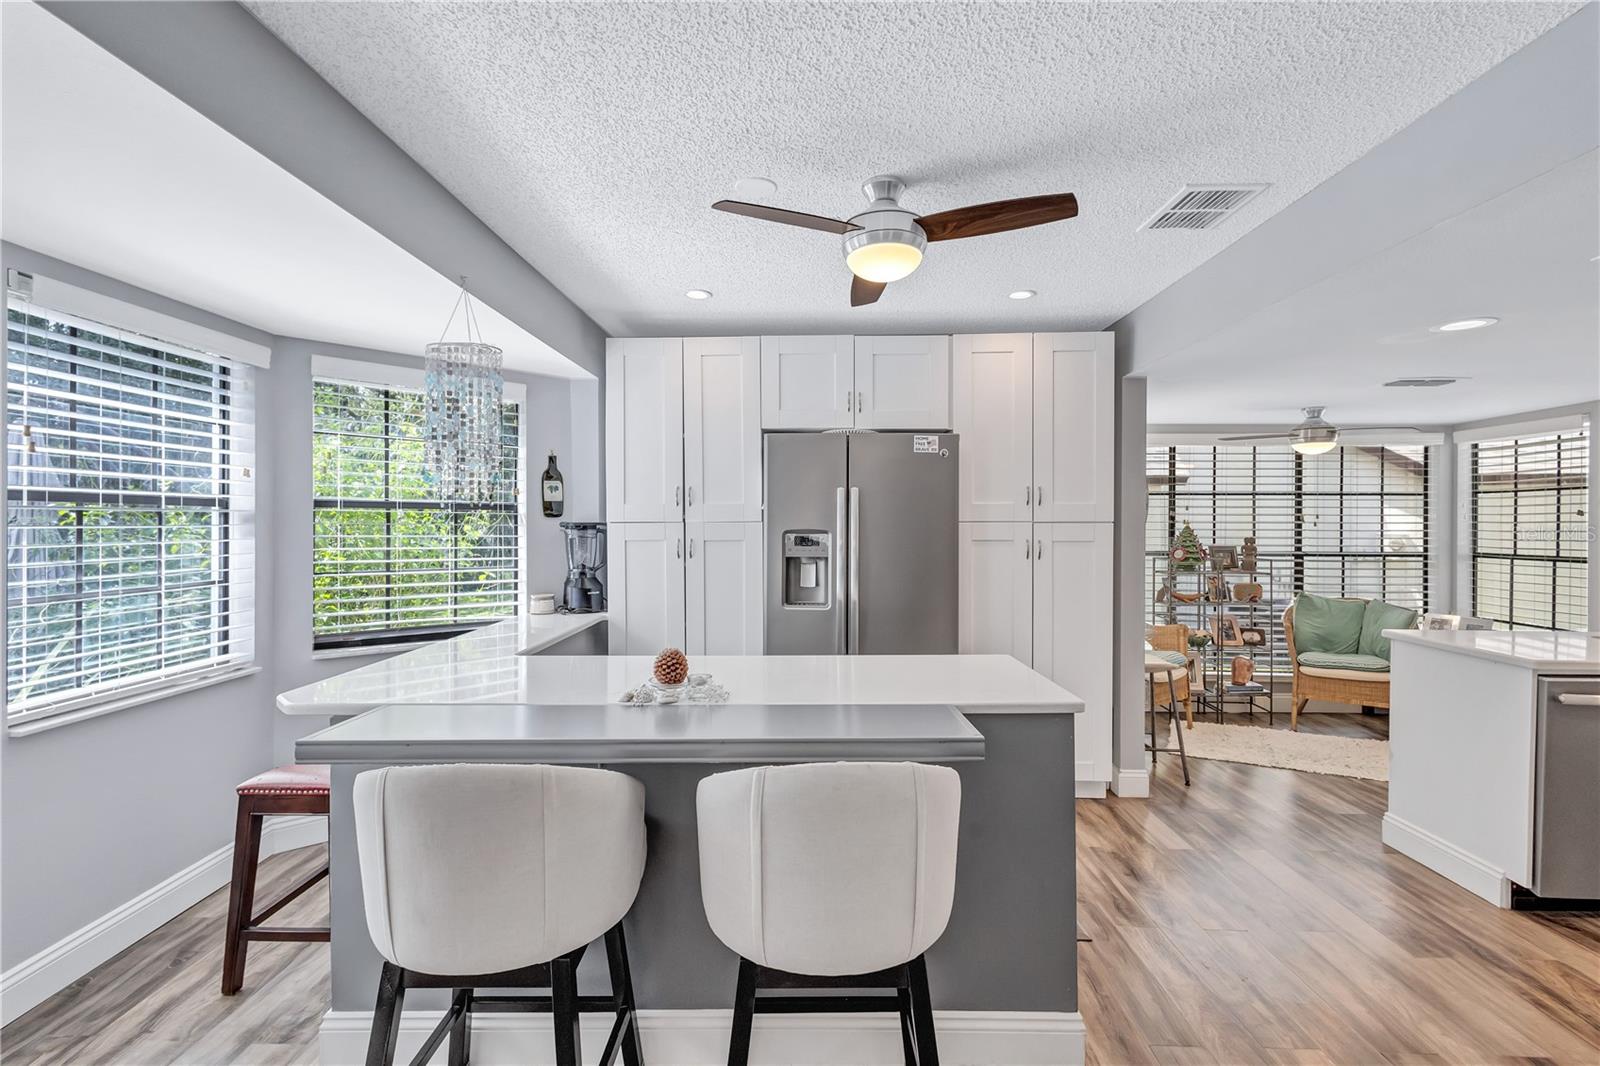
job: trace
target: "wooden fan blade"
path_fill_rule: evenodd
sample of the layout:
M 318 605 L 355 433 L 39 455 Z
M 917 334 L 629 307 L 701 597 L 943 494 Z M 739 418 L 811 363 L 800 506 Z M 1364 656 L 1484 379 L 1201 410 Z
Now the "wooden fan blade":
M 852 223 L 816 215 L 759 204 L 729 200 L 720 200 L 712 205 L 713 209 L 753 218 L 838 234 L 845 234 L 862 228 Z
M 887 283 L 872 282 L 853 275 L 852 279 L 850 303 L 852 307 L 867 305 L 877 301 L 886 287 Z
M 1222 441 L 1227 442 L 1283 439 L 1287 437 L 1290 430 L 1286 429 L 1278 432 L 1238 436 L 1230 436 L 1218 438 Z
M 1074 193 L 1063 193 L 1021 198 L 975 205 L 934 214 L 916 219 L 930 242 L 993 234 L 1077 217 L 1078 207 Z

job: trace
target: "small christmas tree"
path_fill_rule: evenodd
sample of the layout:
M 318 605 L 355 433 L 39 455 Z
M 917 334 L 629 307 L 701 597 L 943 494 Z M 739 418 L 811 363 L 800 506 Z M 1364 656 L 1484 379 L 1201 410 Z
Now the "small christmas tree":
M 1203 564 L 1206 554 L 1197 535 L 1186 520 L 1173 540 L 1169 552 L 1169 557 L 1175 569 L 1182 571 L 1194 571 Z

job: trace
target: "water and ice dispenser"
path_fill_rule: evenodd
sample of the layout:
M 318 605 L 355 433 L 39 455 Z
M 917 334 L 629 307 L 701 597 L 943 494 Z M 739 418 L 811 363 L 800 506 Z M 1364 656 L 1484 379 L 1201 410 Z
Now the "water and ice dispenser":
M 783 606 L 789 608 L 828 609 L 831 605 L 830 568 L 832 564 L 831 533 L 820 530 L 786 530 L 783 535 L 784 576 L 783 581 Z

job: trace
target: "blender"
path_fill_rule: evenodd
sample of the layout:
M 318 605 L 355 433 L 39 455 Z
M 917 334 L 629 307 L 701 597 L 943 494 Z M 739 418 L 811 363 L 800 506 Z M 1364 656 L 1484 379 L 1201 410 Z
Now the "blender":
M 559 613 L 590 613 L 606 610 L 605 589 L 598 572 L 605 567 L 605 523 L 564 521 L 559 524 L 566 537 L 566 554 L 569 570 L 562 592 Z

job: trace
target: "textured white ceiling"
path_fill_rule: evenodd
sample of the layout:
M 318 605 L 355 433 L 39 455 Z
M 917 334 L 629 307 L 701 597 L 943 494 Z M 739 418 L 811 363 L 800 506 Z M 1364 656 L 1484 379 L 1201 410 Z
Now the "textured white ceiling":
M 1448 425 L 1600 399 L 1600 247 L 1600 164 L 1592 151 L 1408 239 L 1234 323 L 1197 344 L 1177 350 L 1148 369 L 1150 424 L 1294 424 L 1303 405 L 1325 405 L 1334 423 Z M 1502 320 L 1490 328 L 1452 333 L 1431 333 L 1431 326 L 1481 315 Z M 1397 377 L 1460 377 L 1458 384 L 1435 389 L 1383 388 Z
M 1573 3 L 982 4 L 948 3 L 567 4 L 246 3 L 261 20 L 606 329 L 614 334 L 1104 328 L 1569 14 Z M 1076 191 L 1082 217 L 1033 230 L 932 246 L 923 267 L 873 307 L 851 310 L 838 238 L 709 211 L 743 176 L 771 177 L 778 205 L 845 218 L 863 206 L 858 184 L 877 172 L 898 172 L 912 183 L 904 204 L 919 213 L 1034 193 Z M 1137 232 L 1183 182 L 1267 181 L 1272 187 L 1215 232 Z M 1021 287 L 1040 292 L 1026 304 L 1005 299 Z M 685 300 L 687 288 L 711 289 L 711 301 Z

